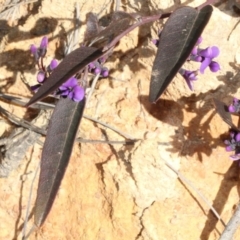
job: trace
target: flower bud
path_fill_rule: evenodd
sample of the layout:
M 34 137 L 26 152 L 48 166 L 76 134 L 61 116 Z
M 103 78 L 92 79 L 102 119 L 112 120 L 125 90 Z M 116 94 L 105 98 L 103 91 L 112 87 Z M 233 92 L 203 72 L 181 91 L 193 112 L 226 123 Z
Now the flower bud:
M 237 133 L 235 137 L 236 142 L 240 142 L 240 133 Z
M 89 69 L 91 70 L 95 68 L 95 66 L 94 62 L 92 62 L 88 64 Z
M 220 70 L 220 66 L 217 62 L 213 61 L 209 64 L 209 67 L 212 72 L 216 72 Z
M 40 57 L 44 57 L 46 55 L 48 42 L 48 38 L 47 37 L 43 37 L 39 48 L 39 53 Z
M 51 71 L 55 69 L 58 65 L 58 61 L 55 59 L 53 59 L 50 64 L 49 67 L 49 68 Z
M 45 79 L 45 72 L 43 71 L 39 71 L 37 75 L 37 80 L 39 83 L 43 83 Z
M 37 62 L 39 60 L 39 56 L 37 47 L 33 44 L 31 44 L 30 49 L 31 53 L 34 57 Z
M 94 74 L 96 74 L 96 75 L 100 73 L 101 73 L 101 68 L 100 67 L 96 67 L 94 70 Z
M 104 67 L 103 67 L 101 71 L 101 76 L 104 77 L 108 77 L 109 73 L 109 72 L 108 68 Z
M 235 107 L 231 104 L 228 108 L 228 111 L 232 113 L 235 113 L 236 111 Z
M 46 49 L 48 45 L 48 39 L 46 36 L 44 38 L 43 36 L 40 46 L 41 49 Z
M 202 42 L 203 38 L 200 36 L 197 41 L 196 45 L 198 45 Z

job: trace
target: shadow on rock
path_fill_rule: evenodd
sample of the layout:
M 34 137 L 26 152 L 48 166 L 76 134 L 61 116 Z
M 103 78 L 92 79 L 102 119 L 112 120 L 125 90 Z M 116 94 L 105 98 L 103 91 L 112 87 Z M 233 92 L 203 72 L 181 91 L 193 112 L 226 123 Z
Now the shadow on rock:
M 224 176 L 217 194 L 214 200 L 212 206 L 220 216 L 228 199 L 230 192 L 232 188 L 239 184 L 239 166 L 238 162 L 233 162 L 229 169 L 227 171 L 224 175 Z M 219 221 L 216 217 L 212 212 L 211 210 L 210 210 L 207 216 L 207 220 L 205 223 L 205 225 L 200 237 L 201 240 L 209 239 L 209 236 L 211 232 L 215 229 L 218 221 Z
M 212 136 L 211 122 L 216 113 L 214 110 L 214 106 L 212 98 L 220 99 L 229 95 L 232 90 L 231 84 L 224 85 L 217 88 L 206 93 L 194 94 L 188 97 L 181 97 L 177 102 L 172 100 L 160 99 L 154 104 L 150 103 L 147 96 L 140 96 L 139 100 L 143 105 L 147 112 L 155 118 L 165 123 L 166 123 L 179 128 L 175 131 L 175 135 L 171 136 L 173 140 L 168 144 L 171 146 L 168 150 L 171 152 L 179 152 L 183 156 L 192 156 L 197 153 L 198 160 L 202 162 L 203 154 L 210 156 L 213 149 L 220 145 L 224 146 L 223 141 L 220 136 L 216 137 Z M 189 115 L 193 114 L 194 116 L 187 121 L 187 120 L 183 118 L 189 116 L 183 112 L 189 112 Z M 183 125 L 183 121 L 188 123 L 188 125 Z

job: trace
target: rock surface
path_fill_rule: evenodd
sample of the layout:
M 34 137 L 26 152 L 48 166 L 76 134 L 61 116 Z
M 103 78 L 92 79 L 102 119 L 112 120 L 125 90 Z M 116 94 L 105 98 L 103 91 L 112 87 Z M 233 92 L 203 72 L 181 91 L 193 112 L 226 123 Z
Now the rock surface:
M 216 45 L 220 48 L 221 53 L 218 59 L 222 69 L 214 75 L 208 69 L 204 75 L 200 75 L 194 86 L 194 92 L 190 92 L 181 76 L 177 75 L 158 102 L 154 105 L 147 102 L 151 68 L 156 50 L 150 40 L 156 36 L 161 25 L 148 25 L 135 30 L 122 39 L 114 54 L 106 64 L 111 70 L 110 78 L 100 80 L 85 113 L 107 123 L 136 138 L 142 139 L 133 146 L 82 143 L 76 144 L 68 167 L 53 207 L 43 227 L 30 237 L 30 239 L 75 239 L 88 240 L 92 239 L 103 240 L 121 239 L 132 240 L 154 240 L 217 239 L 224 228 L 212 213 L 209 208 L 190 186 L 179 181 L 175 173 L 165 165 L 165 160 L 184 175 L 208 200 L 221 216 L 224 222 L 228 222 L 239 199 L 239 166 L 229 160 L 229 153 L 225 152 L 223 140 L 227 135 L 228 127 L 213 110 L 213 97 L 230 104 L 232 96 L 240 97 L 239 65 L 240 61 L 240 30 L 239 17 L 222 5 L 214 10 L 212 17 L 202 36 L 204 40 L 201 47 Z M 75 1 L 50 1 L 45 0 L 28 5 L 21 5 L 22 17 L 19 22 L 0 20 L 3 29 L 0 34 L 0 84 L 1 92 L 27 97 L 32 95 L 22 80 L 24 77 L 29 84 L 35 84 L 36 70 L 29 52 L 30 43 L 38 44 L 43 36 L 47 35 L 50 41 L 47 56 L 47 61 L 56 56 L 60 61 L 63 56 L 62 46 L 64 38 L 73 28 L 73 21 Z M 41 154 L 41 146 L 36 144 L 28 152 L 20 167 L 6 179 L 0 179 L 0 240 L 21 239 L 21 229 L 25 216 L 32 179 L 39 162 Z M 136 12 L 145 15 L 163 10 L 170 11 L 177 7 L 173 1 L 148 1 L 128 1 L 120 5 L 126 12 Z M 97 139 L 124 140 L 121 136 L 109 129 L 83 118 L 78 136 L 88 139 Z M 109 13 L 114 6 L 105 5 L 105 1 L 86 1 L 79 5 L 82 25 L 78 41 L 82 42 L 86 14 L 91 11 L 103 14 Z M 27 116 L 26 109 L 1 102 L 1 106 L 20 117 Z M 2 121 L 0 131 L 1 135 L 11 129 L 9 123 Z M 37 179 L 33 187 L 33 200 L 36 196 Z M 198 6 L 202 1 L 194 1 L 190 6 Z M 194 69 L 196 65 L 186 64 L 187 69 Z M 31 204 L 31 210 L 34 205 L 34 199 Z M 235 239 L 239 239 L 237 231 Z

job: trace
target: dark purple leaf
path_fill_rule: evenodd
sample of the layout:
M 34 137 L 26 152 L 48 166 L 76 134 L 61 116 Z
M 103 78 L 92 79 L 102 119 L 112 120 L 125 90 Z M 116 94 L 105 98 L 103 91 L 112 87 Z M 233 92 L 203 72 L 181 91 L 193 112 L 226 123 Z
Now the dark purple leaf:
M 116 36 L 120 35 L 134 23 L 134 18 L 131 16 L 129 15 L 125 16 L 124 14 L 124 18 L 121 18 L 118 16 L 117 15 L 116 20 L 111 21 L 111 23 L 104 29 L 91 41 L 90 46 L 95 46 L 93 47 L 101 48 L 112 41 Z
M 72 52 L 66 56 L 63 60 L 54 70 L 50 76 L 46 81 L 39 89 L 37 93 L 31 98 L 27 105 L 28 106 L 47 96 L 47 95 L 51 93 L 79 71 L 81 71 L 86 65 L 102 56 L 104 54 L 101 49 L 97 49 L 93 47 L 80 47 Z
M 61 98 L 58 102 L 55 108 L 51 119 L 49 125 L 46 138 L 44 145 L 42 154 L 40 175 L 37 193 L 37 197 L 36 202 L 34 216 L 34 222 L 37 227 L 41 226 L 44 222 L 51 208 L 55 198 L 69 161 L 77 130 L 78 130 L 79 124 L 82 117 L 85 104 L 85 98 L 80 102 L 75 102 L 67 98 L 65 99 Z
M 87 14 L 86 33 L 85 31 L 85 41 L 88 41 L 94 37 L 99 33 L 100 29 L 98 22 L 98 19 L 96 15 L 90 12 L 90 13 Z
M 240 130 L 239 128 L 238 128 L 233 124 L 230 112 L 228 111 L 228 107 L 222 102 L 214 98 L 213 100 L 215 107 L 215 108 L 217 112 L 223 120 L 226 123 L 233 129 L 239 132 Z
M 189 7 L 183 7 L 178 9 L 170 16 L 163 29 L 160 36 L 157 54 L 153 66 L 150 87 L 150 91 L 149 98 L 150 102 L 155 102 L 161 95 L 167 87 L 174 77 L 178 71 L 187 59 L 191 52 L 195 44 L 200 36 L 210 17 L 213 10 L 212 6 L 209 5 L 198 11 L 196 9 Z

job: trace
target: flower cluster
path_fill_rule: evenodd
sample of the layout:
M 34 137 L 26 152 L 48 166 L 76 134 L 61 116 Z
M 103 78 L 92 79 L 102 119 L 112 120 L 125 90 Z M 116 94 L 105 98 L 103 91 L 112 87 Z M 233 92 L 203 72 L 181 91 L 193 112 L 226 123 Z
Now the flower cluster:
M 30 50 L 33 55 L 38 66 L 39 70 L 37 74 L 37 78 L 38 84 L 35 85 L 30 88 L 34 91 L 37 91 L 41 85 L 45 82 L 53 71 L 58 65 L 57 59 L 53 59 L 47 67 L 44 66 L 43 61 L 44 58 L 47 52 L 48 41 L 48 37 L 43 37 L 42 41 L 41 42 L 40 47 L 36 47 L 36 46 L 32 44 L 30 48 Z M 54 94 L 59 95 L 63 97 L 67 97 L 77 102 L 81 101 L 84 98 L 85 92 L 83 87 L 78 85 L 78 79 L 73 77 L 69 79 L 61 86 L 59 88 Z
M 223 142 L 227 145 L 225 149 L 227 149 L 225 150 L 229 152 L 231 151 L 235 151 L 235 154 L 230 156 L 230 159 L 234 161 L 239 160 L 240 160 L 240 133 L 232 130 L 230 132 L 230 140 L 226 140 Z
M 90 72 L 96 75 L 99 74 L 100 74 L 101 77 L 108 77 L 109 73 L 109 71 L 107 67 L 103 67 L 103 65 L 105 62 L 106 61 L 106 57 L 103 57 L 93 62 L 88 65 L 89 72 Z
M 179 71 L 180 74 L 182 75 L 186 82 L 190 90 L 193 90 L 193 86 L 192 81 L 196 81 L 197 79 L 197 71 L 192 71 L 186 70 L 182 68 Z
M 235 130 L 230 130 L 230 140 L 226 140 L 223 142 L 227 145 L 226 147 L 226 151 L 235 151 L 235 154 L 230 156 L 230 159 L 236 161 L 236 160 L 240 160 L 240 132 L 239 132 Z M 231 113 L 240 114 L 240 100 L 236 98 L 233 98 L 232 104 L 228 106 L 228 111 Z
M 230 133 L 230 140 L 226 140 L 223 142 L 227 145 L 226 150 L 227 151 L 235 151 L 238 145 L 240 146 L 240 133 L 231 130 Z
M 201 62 L 200 69 L 200 71 L 203 75 L 206 68 L 209 67 L 212 72 L 218 72 L 216 71 L 220 70 L 220 65 L 216 62 L 212 60 L 218 56 L 220 52 L 218 47 L 214 46 L 204 49 L 200 49 L 196 47 L 195 46 L 190 56 L 190 59 L 197 62 Z
M 65 82 L 65 83 L 60 86 L 57 92 L 57 94 L 61 95 L 63 97 L 67 97 L 73 100 L 74 101 L 78 102 L 82 100 L 83 99 L 85 94 L 84 89 L 84 88 L 78 85 L 78 80 L 74 77 L 72 77 Z
M 216 72 L 220 70 L 220 64 L 213 60 L 215 58 L 219 55 L 220 52 L 218 47 L 214 46 L 203 49 L 199 48 L 199 46 L 203 40 L 200 36 L 188 59 L 188 61 L 193 61 L 201 63 L 199 70 L 201 74 L 205 74 L 204 73 L 205 70 L 208 66 L 211 72 Z M 187 70 L 183 68 L 182 67 L 179 71 L 179 72 L 183 77 L 185 80 L 190 90 L 193 90 L 193 81 L 197 81 L 198 70 L 192 71 Z M 157 47 L 160 41 L 156 39 L 151 41 L 154 43 Z
M 228 111 L 231 113 L 240 113 L 240 100 L 236 98 L 234 98 L 232 104 L 228 107 Z
M 37 82 L 39 83 L 31 87 L 32 91 L 37 91 L 41 85 L 45 82 L 53 71 L 58 65 L 58 61 L 54 58 L 47 67 L 44 66 L 43 61 L 44 58 L 47 52 L 48 41 L 48 37 L 43 37 L 43 38 L 39 47 L 36 47 L 36 46 L 32 44 L 30 48 L 30 50 L 35 59 L 36 62 L 39 70 L 37 74 Z M 83 86 L 79 85 L 77 76 L 79 76 L 82 74 L 77 74 L 76 76 L 69 79 L 56 90 L 54 94 L 59 95 L 65 98 L 67 97 L 77 102 L 81 101 L 84 97 L 85 95 L 85 91 Z M 98 74 L 102 77 L 106 77 L 110 74 L 108 68 L 102 66 L 105 62 L 107 57 L 105 56 L 93 62 L 88 65 L 88 71 L 96 75 Z
M 37 76 L 37 78 L 38 84 L 31 87 L 31 88 L 33 91 L 37 91 L 38 89 L 45 80 L 46 80 L 47 76 L 47 71 L 45 71 L 45 67 L 43 65 L 43 59 L 45 56 L 47 51 L 48 39 L 45 37 L 44 36 L 41 42 L 40 47 L 37 48 L 33 43 L 30 47 L 30 50 L 36 61 L 39 69 Z M 47 67 L 50 69 L 50 66 Z
M 190 55 L 188 60 L 197 62 L 201 63 L 199 70 L 201 74 L 204 74 L 205 69 L 209 66 L 210 71 L 215 72 L 219 71 L 220 69 L 220 65 L 215 61 L 212 60 L 218 56 L 220 52 L 218 47 L 214 46 L 203 49 L 199 48 L 199 46 L 202 42 L 202 37 L 200 37 L 197 42 Z M 179 73 L 183 76 L 187 83 L 191 91 L 192 89 L 193 91 L 193 86 L 192 81 L 193 81 L 197 80 L 197 76 L 198 70 L 192 71 L 188 71 L 186 69 L 184 73 L 183 70 L 185 69 L 180 69 Z

